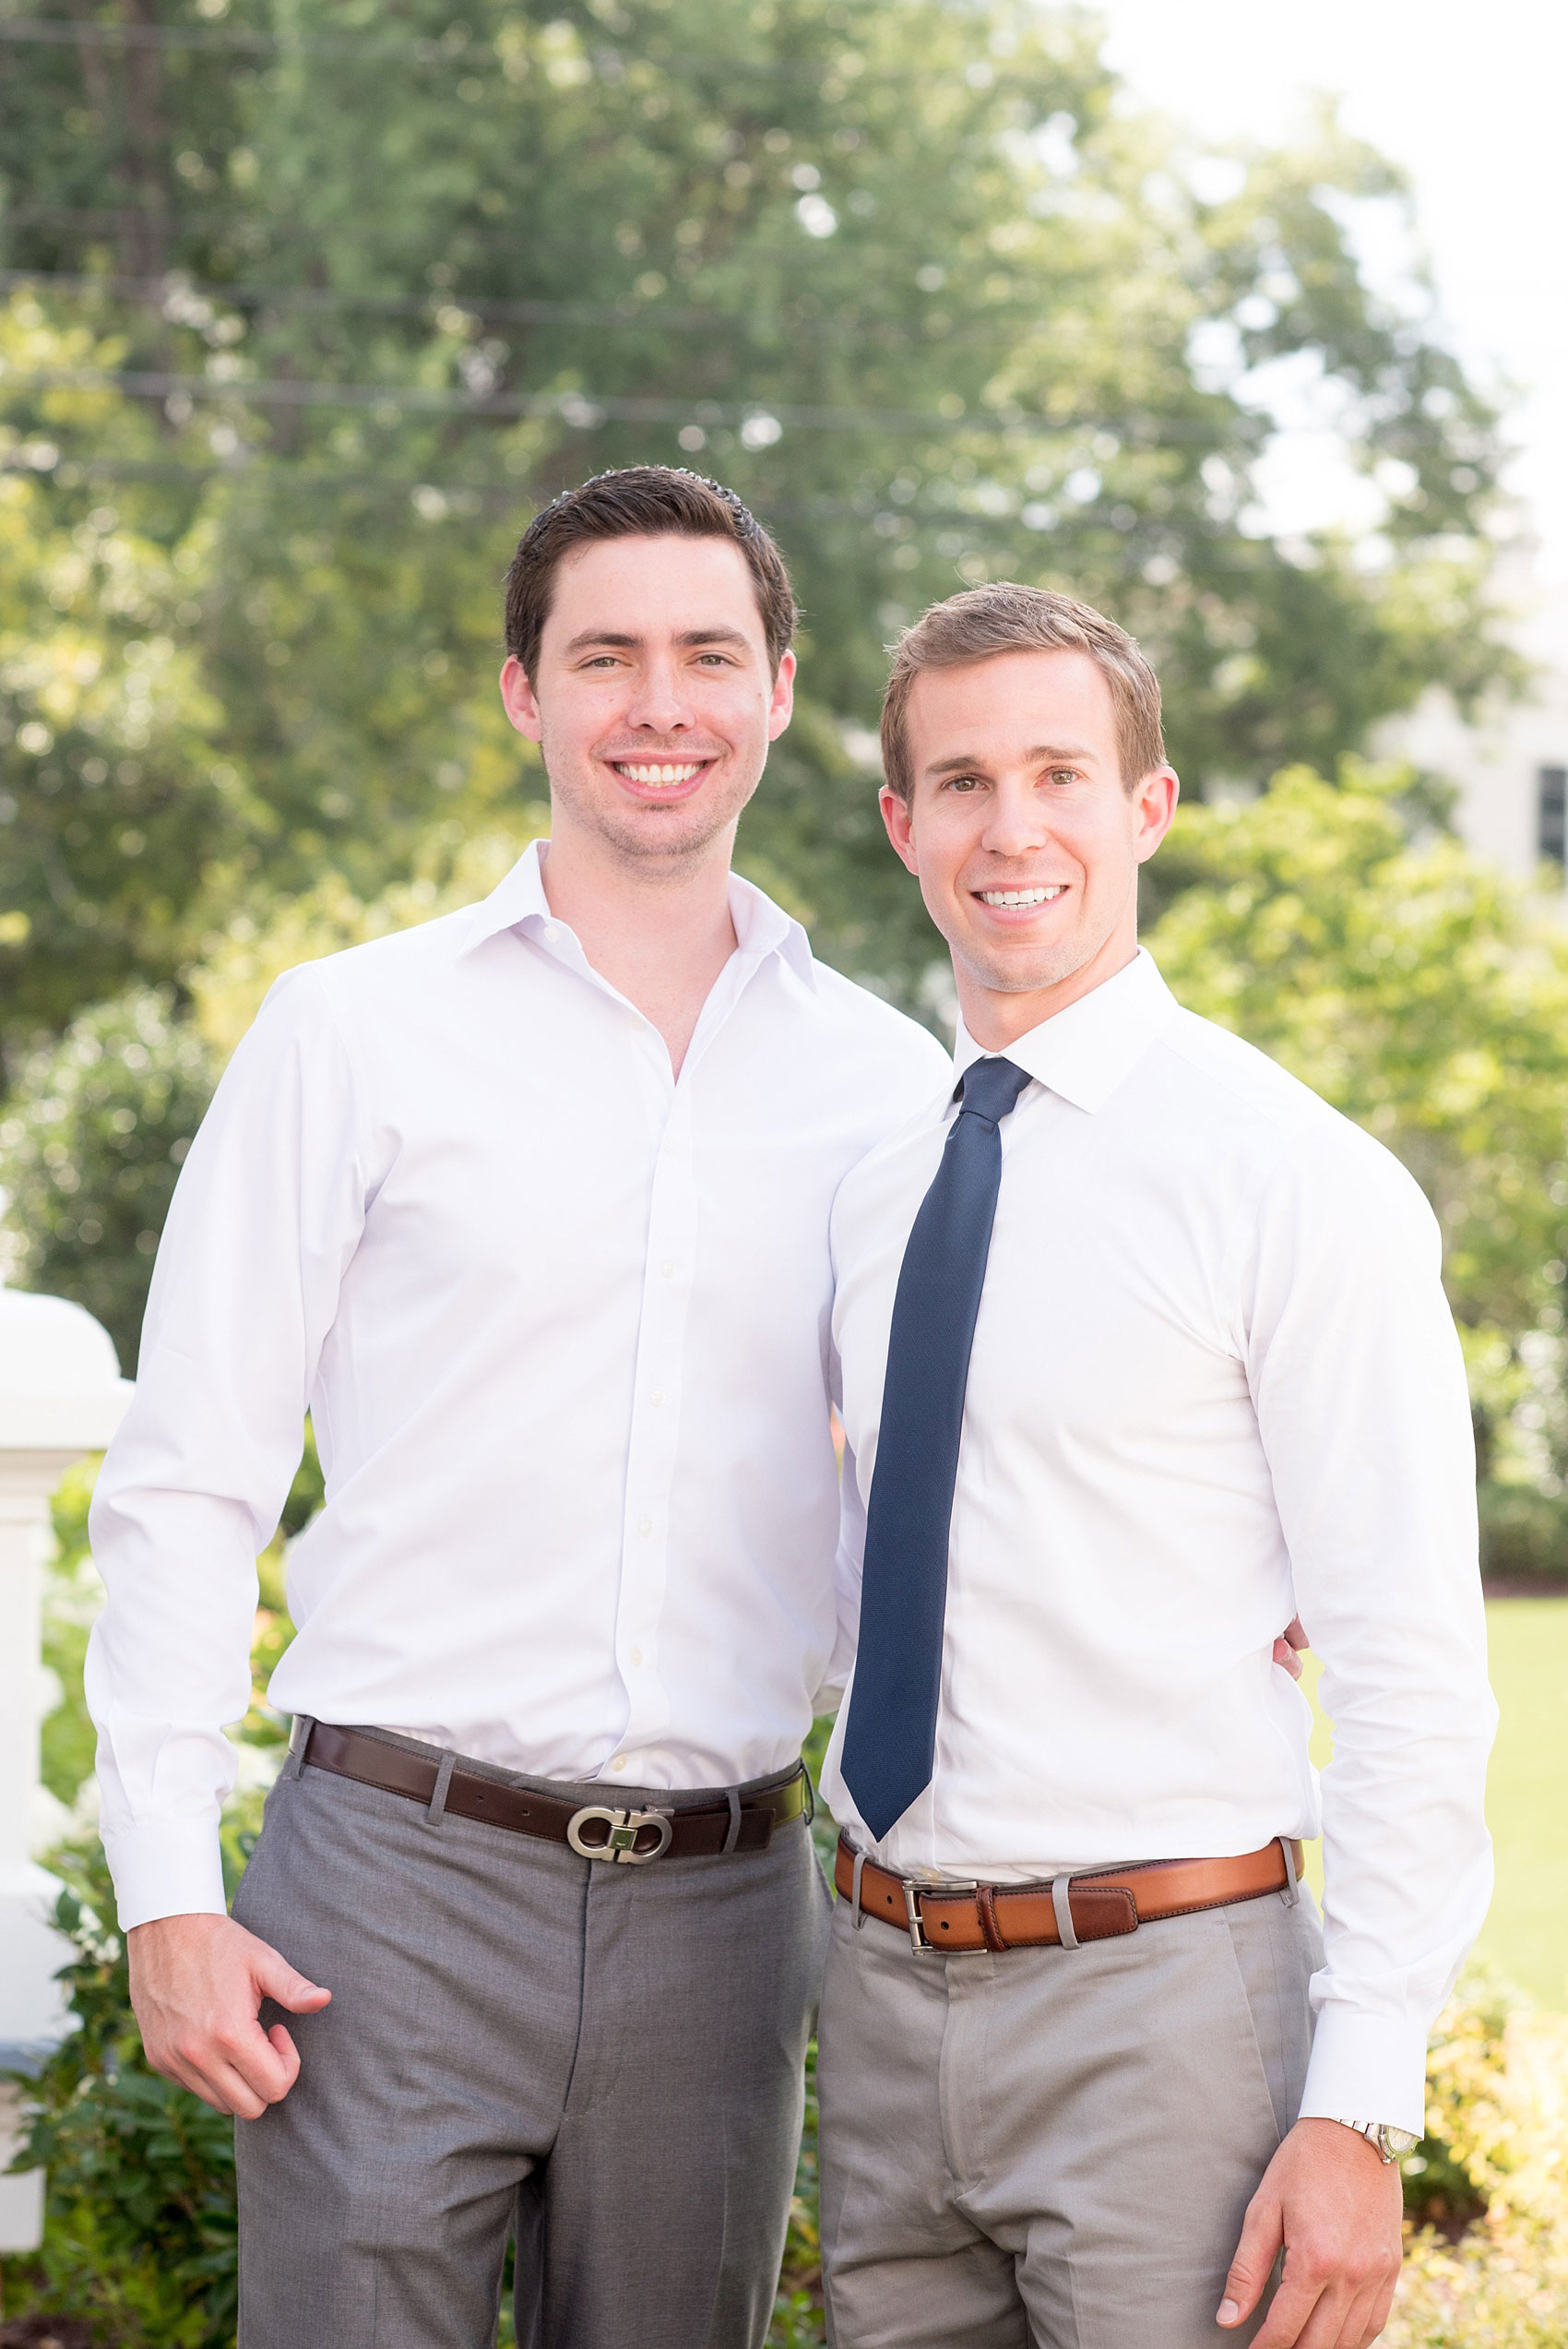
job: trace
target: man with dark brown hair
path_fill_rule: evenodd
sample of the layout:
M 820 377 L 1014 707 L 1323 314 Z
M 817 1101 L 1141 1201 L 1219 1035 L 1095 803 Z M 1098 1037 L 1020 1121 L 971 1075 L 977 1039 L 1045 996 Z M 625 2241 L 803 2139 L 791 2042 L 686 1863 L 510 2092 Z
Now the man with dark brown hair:
M 832 1577 L 838 1503 L 828 1394 L 829 1208 L 843 1172 L 941 1085 L 947 1063 L 932 1037 L 814 960 L 801 928 L 729 869 L 737 820 L 790 712 L 792 599 L 778 551 L 729 491 L 653 466 L 607 475 L 557 499 L 525 532 L 508 579 L 505 709 L 545 757 L 552 828 L 482 905 L 284 975 L 234 1058 L 183 1172 L 152 1282 L 136 1401 L 100 1478 L 92 1539 L 109 1596 L 88 1661 L 108 1847 L 148 2058 L 238 2121 L 244 2349 L 489 2349 L 508 2235 L 516 2235 L 518 2341 L 560 2349 L 757 2349 L 766 2331 L 786 2223 L 827 1896 L 809 1842 L 800 1745 L 848 1668 Z M 326 1469 L 326 1506 L 289 1559 L 294 1640 L 270 1686 L 296 1731 L 232 1920 L 224 1915 L 217 1818 L 234 1765 L 220 1725 L 244 1712 L 255 1556 L 276 1528 L 309 1406 Z

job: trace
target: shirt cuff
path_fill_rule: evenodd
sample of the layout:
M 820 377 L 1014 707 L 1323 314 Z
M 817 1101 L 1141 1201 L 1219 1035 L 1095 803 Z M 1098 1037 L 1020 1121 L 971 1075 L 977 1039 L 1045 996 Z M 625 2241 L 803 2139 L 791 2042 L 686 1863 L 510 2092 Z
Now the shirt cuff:
M 184 1818 L 136 1824 L 104 1838 L 104 1847 L 114 1887 L 121 1932 L 166 1916 L 192 1914 L 227 1914 L 217 1818 L 211 1819 Z
M 1426 2030 L 1415 2018 L 1385 2015 L 1330 2000 L 1318 2013 L 1300 2116 L 1372 2121 L 1424 2135 Z

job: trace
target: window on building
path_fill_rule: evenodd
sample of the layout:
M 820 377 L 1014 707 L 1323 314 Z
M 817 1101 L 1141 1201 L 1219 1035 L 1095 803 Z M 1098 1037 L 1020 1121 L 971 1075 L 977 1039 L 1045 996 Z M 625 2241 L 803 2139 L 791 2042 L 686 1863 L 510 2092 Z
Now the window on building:
M 1568 865 L 1568 769 L 1561 766 L 1542 766 L 1538 772 L 1538 844 L 1540 859 L 1552 861 L 1560 866 Z

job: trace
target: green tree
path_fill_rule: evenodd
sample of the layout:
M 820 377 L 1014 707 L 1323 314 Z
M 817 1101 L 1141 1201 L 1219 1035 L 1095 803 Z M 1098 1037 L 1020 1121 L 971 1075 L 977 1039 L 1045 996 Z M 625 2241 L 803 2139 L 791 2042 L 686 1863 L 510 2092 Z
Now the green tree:
M 88 433 L 137 463 L 156 456 L 156 436 L 147 419 L 114 389 L 26 386 L 39 375 L 101 374 L 123 346 L 96 339 L 85 326 L 53 326 L 36 302 L 18 297 L 0 311 L 0 838 L 6 849 L 0 891 L 0 1043 L 12 1056 L 42 1031 L 60 1028 L 77 1008 L 127 983 L 172 977 L 195 943 L 185 922 L 211 861 L 238 823 L 238 775 L 210 747 L 219 712 L 191 633 L 199 615 L 200 547 L 169 513 L 125 513 L 85 483 L 60 486 L 60 439 Z
M 1568 1568 L 1568 1532 L 1561 1512 L 1530 1508 L 1560 1495 L 1568 1455 L 1561 1429 L 1562 1297 L 1568 1246 L 1568 937 L 1513 883 L 1443 834 L 1411 840 L 1400 801 L 1409 778 L 1348 762 L 1336 787 L 1304 767 L 1286 770 L 1257 801 L 1183 809 L 1169 847 L 1181 888 L 1147 942 L 1181 1001 L 1256 1043 L 1394 1150 L 1423 1186 L 1443 1227 L 1445 1285 L 1466 1345 L 1491 1524 L 1537 1543 L 1537 1564 Z
M 1389 168 L 1328 125 L 1300 152 L 1253 156 L 1218 199 L 1179 140 L 1123 117 L 1085 18 L 1003 0 L 756 0 L 717 19 L 703 0 L 481 0 L 457 25 L 429 0 L 344 18 L 319 0 L 142 0 L 53 42 L 18 43 L 0 124 L 1 232 L 11 261 L 89 278 L 91 313 L 160 403 L 166 455 L 211 537 L 196 642 L 225 725 L 223 756 L 268 811 L 220 876 L 228 890 L 310 887 L 331 864 L 365 897 L 405 871 L 432 820 L 487 825 L 516 785 L 517 750 L 494 713 L 495 578 L 532 503 L 597 466 L 649 457 L 692 460 L 731 477 L 781 534 L 806 605 L 806 707 L 744 829 L 742 859 L 790 893 L 833 959 L 912 996 L 931 948 L 919 907 L 881 845 L 862 741 L 881 686 L 884 639 L 921 603 L 963 580 L 1004 574 L 1076 587 L 1128 620 L 1160 660 L 1187 777 L 1266 776 L 1291 747 L 1324 768 L 1437 675 L 1467 693 L 1507 667 L 1484 622 L 1485 524 L 1498 456 L 1494 422 L 1420 316 L 1374 299 L 1355 261 L 1358 210 L 1403 201 Z M 1287 546 L 1264 535 L 1250 488 L 1272 380 L 1314 371 L 1387 505 L 1379 563 L 1329 538 Z M 129 284 L 126 207 L 174 273 L 153 296 Z M 62 466 L 101 459 L 87 431 L 62 439 Z

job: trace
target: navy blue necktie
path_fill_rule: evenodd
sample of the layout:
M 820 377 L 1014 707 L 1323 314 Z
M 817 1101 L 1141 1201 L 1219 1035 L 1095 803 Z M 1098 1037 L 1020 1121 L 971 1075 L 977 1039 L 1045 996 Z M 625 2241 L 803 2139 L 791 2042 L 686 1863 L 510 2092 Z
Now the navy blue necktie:
M 878 1449 L 869 1504 L 857 1660 L 839 1767 L 872 1837 L 880 1840 L 929 1783 L 932 1771 L 943 1651 L 950 1524 L 972 1340 L 982 1291 L 1002 1169 L 1000 1122 L 1014 1107 L 1029 1076 L 1004 1057 L 972 1063 L 961 1082 L 962 1105 L 907 1242 L 895 1297 Z

